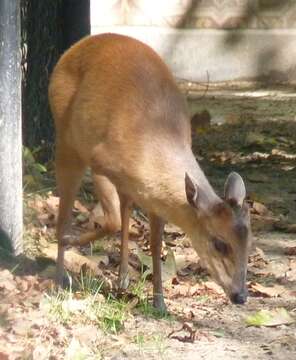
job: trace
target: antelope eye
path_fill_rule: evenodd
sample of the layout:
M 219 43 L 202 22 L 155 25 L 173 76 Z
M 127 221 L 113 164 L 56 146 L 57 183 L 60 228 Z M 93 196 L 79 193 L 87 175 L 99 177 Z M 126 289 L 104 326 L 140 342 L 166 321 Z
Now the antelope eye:
M 228 255 L 229 251 L 229 245 L 227 244 L 223 241 L 217 238 L 214 238 L 213 241 L 214 248 L 221 254 L 225 256 Z

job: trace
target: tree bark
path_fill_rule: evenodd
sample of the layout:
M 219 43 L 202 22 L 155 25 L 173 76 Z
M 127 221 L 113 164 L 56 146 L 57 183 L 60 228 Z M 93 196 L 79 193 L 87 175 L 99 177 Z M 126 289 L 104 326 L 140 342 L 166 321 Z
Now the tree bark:
M 21 126 L 21 63 L 20 40 L 20 0 L 0 0 L 0 245 L 4 246 L 8 244 L 16 256 L 23 251 L 22 228 L 23 219 L 22 204 L 22 149 Z
M 90 34 L 90 0 L 83 0 L 85 1 L 77 0 L 63 0 L 62 15 L 62 23 L 64 38 L 64 50 L 66 50 L 72 45 L 79 40 L 85 36 Z

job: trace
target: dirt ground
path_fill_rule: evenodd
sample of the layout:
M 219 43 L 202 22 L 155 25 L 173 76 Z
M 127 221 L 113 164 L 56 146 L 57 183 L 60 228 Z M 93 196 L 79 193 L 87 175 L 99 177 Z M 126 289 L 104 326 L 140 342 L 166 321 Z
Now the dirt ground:
M 187 85 L 186 90 L 190 100 L 191 113 L 196 115 L 193 127 L 193 150 L 215 189 L 221 194 L 227 174 L 231 171 L 238 171 L 245 180 L 251 209 L 254 243 L 249 262 L 248 281 L 249 297 L 246 305 L 233 305 L 199 265 L 199 260 L 183 232 L 170 224 L 166 226 L 163 256 L 166 274 L 165 297 L 169 315 L 162 317 L 152 311 L 144 298 L 151 300 L 151 279 L 149 275 L 143 282 L 140 269 L 149 269 L 151 261 L 148 244 L 148 225 L 145 216 L 134 211 L 130 241 L 132 289 L 124 297 L 124 311 L 105 315 L 104 319 L 86 313 L 84 292 L 70 287 L 70 294 L 62 304 L 53 287 L 54 262 L 50 260 L 49 249 L 54 248 L 54 227 L 57 211 L 57 199 L 51 192 L 43 195 L 30 194 L 26 200 L 26 256 L 16 259 L 11 258 L 3 249 L 0 259 L 0 359 L 113 359 L 207 359 L 280 359 L 291 360 L 296 358 L 296 229 L 295 225 L 296 201 L 296 131 L 295 114 L 296 100 L 292 89 L 281 88 L 269 90 L 244 87 L 240 92 L 235 87 L 226 89 L 215 87 L 204 93 L 205 89 Z M 96 242 L 93 248 L 78 249 L 75 253 L 89 259 L 110 282 L 115 281 L 119 262 L 119 236 Z M 261 310 L 271 311 L 284 308 L 289 315 L 289 322 L 280 317 L 273 326 L 249 326 L 245 319 Z M 88 226 L 91 207 L 87 197 L 82 197 L 75 207 L 75 226 L 81 230 Z M 95 297 L 96 302 L 106 303 L 108 291 L 103 291 Z M 111 321 L 115 328 L 106 327 Z M 206 110 L 207 114 L 199 115 Z

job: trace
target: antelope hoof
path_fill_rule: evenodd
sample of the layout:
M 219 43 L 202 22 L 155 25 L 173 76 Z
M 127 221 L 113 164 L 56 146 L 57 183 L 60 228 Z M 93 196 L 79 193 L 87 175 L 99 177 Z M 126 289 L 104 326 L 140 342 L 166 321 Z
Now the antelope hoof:
M 61 274 L 61 273 L 57 271 L 56 276 L 56 283 L 59 288 L 63 288 L 63 274 Z
M 129 275 L 127 271 L 126 273 L 120 274 L 119 273 L 118 285 L 119 291 L 122 291 L 127 289 L 129 285 Z
M 57 285 L 59 289 L 63 289 L 66 285 L 67 281 L 66 280 L 64 269 L 61 269 L 57 268 L 56 275 L 56 285 Z
M 165 304 L 163 295 L 161 294 L 157 294 L 153 296 L 153 305 L 155 309 L 159 311 L 159 312 L 163 314 L 167 313 L 167 309 Z

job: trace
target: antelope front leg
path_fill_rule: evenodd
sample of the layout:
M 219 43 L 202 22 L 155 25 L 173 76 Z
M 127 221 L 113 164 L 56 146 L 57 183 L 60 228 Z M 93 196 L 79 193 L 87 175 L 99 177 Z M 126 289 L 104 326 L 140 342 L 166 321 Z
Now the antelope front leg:
M 160 311 L 165 312 L 166 308 L 163 295 L 162 283 L 161 262 L 162 237 L 164 228 L 164 221 L 159 217 L 153 214 L 150 214 L 150 244 L 152 253 L 153 263 L 153 306 Z
M 121 194 L 120 199 L 121 221 L 122 230 L 121 235 L 120 263 L 119 274 L 119 281 L 118 279 L 119 286 L 119 290 L 126 290 L 129 284 L 128 267 L 128 251 L 129 229 L 129 220 L 131 212 L 132 206 L 132 201 L 127 197 Z

